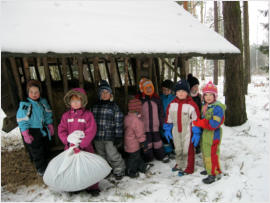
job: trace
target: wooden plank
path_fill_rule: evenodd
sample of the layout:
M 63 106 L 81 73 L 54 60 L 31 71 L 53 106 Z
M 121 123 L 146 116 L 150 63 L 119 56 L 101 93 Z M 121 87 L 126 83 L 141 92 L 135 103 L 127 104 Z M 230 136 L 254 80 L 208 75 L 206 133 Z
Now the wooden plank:
M 61 62 L 62 60 L 62 79 L 63 77 L 62 81 L 63 80 L 64 93 L 65 95 L 68 91 L 68 84 L 67 69 L 66 61 L 65 57 L 62 57 Z
M 125 112 L 127 112 L 128 102 L 128 57 L 126 57 L 124 61 L 125 76 Z
M 156 70 L 158 68 L 154 62 L 153 64 L 154 66 L 153 71 L 153 75 L 154 73 L 153 78 L 154 82 L 152 83 L 155 83 L 156 92 L 159 96 L 159 86 L 157 77 Z
M 174 82 L 177 82 L 177 78 L 178 72 L 177 67 L 178 69 L 178 57 L 175 57 L 174 67 L 175 65 L 174 70 Z
M 79 86 L 80 88 L 84 88 L 84 83 L 83 68 L 83 60 L 81 56 L 80 55 L 77 59 L 78 61 L 78 65 L 79 79 Z
M 23 57 L 23 67 L 24 69 L 26 82 L 28 82 L 31 78 L 30 74 L 30 70 L 29 66 L 28 59 L 27 57 Z
M 21 81 L 18 69 L 16 63 L 15 58 L 13 57 L 9 57 L 9 58 L 11 65 L 12 72 L 16 83 L 16 85 L 18 89 L 19 99 L 22 101 L 24 98 L 23 90 L 22 88 Z
M 115 58 L 111 56 L 109 56 L 110 64 L 110 71 L 112 78 L 112 82 L 111 86 L 113 93 L 114 96 L 115 94 L 115 79 L 116 69 L 116 65 Z
M 137 75 L 136 81 L 136 85 L 139 91 L 139 84 L 141 77 L 141 60 L 138 56 L 136 59 L 136 77 Z
M 60 78 L 60 80 L 63 80 L 62 74 L 63 75 L 61 68 L 61 64 L 59 58 L 57 58 L 57 65 Z
M 108 64 L 108 63 L 107 59 L 104 59 L 105 66 L 108 79 L 110 84 L 112 84 L 112 81 L 109 69 Z
M 175 72 L 175 68 L 165 60 L 163 59 L 165 58 L 161 58 L 162 62 L 164 62 L 169 68 Z M 181 77 L 180 76 L 180 75 L 177 71 L 177 76 Z
M 93 61 L 94 69 L 94 73 L 95 83 L 94 81 L 96 88 L 98 85 L 98 83 L 101 79 L 99 71 L 99 64 L 98 66 L 99 58 L 98 57 L 94 57 Z
M 89 74 L 90 74 L 91 81 L 94 85 L 94 80 L 91 69 L 90 63 L 88 59 L 88 57 L 86 57 L 86 61 L 88 69 Z
M 40 63 L 38 64 L 38 59 L 35 57 L 33 57 L 34 62 L 34 66 L 37 77 L 38 80 L 41 81 L 41 79 L 38 67 L 40 66 Z M 39 60 L 40 62 L 40 58 Z
M 162 58 L 163 59 L 159 58 L 159 59 L 161 63 L 161 67 L 162 65 L 161 70 L 160 83 L 162 83 L 164 81 L 165 67 L 164 59 Z
M 149 62 L 148 60 L 149 66 L 149 78 L 152 82 L 153 79 L 152 77 L 153 67 L 153 58 L 151 57 L 149 57 Z
M 51 106 L 53 109 L 53 101 L 52 90 L 51 81 L 50 72 L 48 64 L 47 57 L 43 57 L 42 60 L 43 60 L 43 64 L 45 73 L 45 80 L 47 91 L 47 95 Z
M 121 74 L 120 73 L 117 59 L 115 59 L 116 68 L 119 81 L 121 88 L 123 86 L 121 78 Z
M 73 73 L 72 66 L 69 56 L 67 59 L 68 63 L 69 71 L 71 78 L 72 81 L 74 77 L 73 78 Z

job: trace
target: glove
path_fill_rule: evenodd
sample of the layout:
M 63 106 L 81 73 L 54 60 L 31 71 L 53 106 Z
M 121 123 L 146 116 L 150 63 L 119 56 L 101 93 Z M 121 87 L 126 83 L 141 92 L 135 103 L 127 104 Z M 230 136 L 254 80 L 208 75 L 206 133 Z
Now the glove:
M 210 120 L 208 120 L 204 118 L 205 119 L 199 119 L 195 121 L 193 121 L 193 125 L 197 126 L 198 127 L 202 127 L 200 128 L 211 130 L 216 130 L 210 126 L 209 121 Z
M 198 143 L 199 145 L 200 138 L 200 134 L 196 134 L 198 133 L 194 134 L 193 133 L 192 139 L 193 140 L 191 140 L 195 148 L 196 146 L 197 148 Z
M 54 134 L 54 128 L 52 124 L 50 124 L 46 127 L 48 127 L 50 134 L 50 136 L 53 136 Z
M 28 129 L 24 131 L 23 130 L 22 134 L 24 138 L 24 140 L 27 144 L 31 144 L 32 143 L 34 139 L 32 135 L 29 134 L 29 129 Z
M 172 137 L 172 132 L 171 132 L 173 125 L 174 124 L 166 124 L 166 122 L 163 126 L 164 131 L 165 129 L 164 133 L 164 137 L 167 139 L 168 143 L 170 143 L 170 139 L 172 139 L 173 135 Z
M 114 140 L 113 144 L 118 148 L 120 148 L 123 144 L 123 138 L 121 137 L 116 137 Z
M 73 148 L 74 153 L 76 154 L 80 152 L 80 147 L 76 148 Z M 71 147 L 75 146 L 75 144 L 71 143 L 70 146 Z
M 140 148 L 144 149 L 143 150 L 143 151 L 147 151 L 148 147 L 148 145 L 146 141 L 140 143 Z

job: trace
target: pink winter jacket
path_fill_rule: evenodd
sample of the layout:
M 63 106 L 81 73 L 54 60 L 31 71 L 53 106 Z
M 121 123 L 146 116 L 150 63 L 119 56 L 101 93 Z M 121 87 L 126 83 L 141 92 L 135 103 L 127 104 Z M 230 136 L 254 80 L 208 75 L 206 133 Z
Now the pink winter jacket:
M 95 136 L 97 128 L 96 123 L 94 119 L 94 117 L 92 113 L 84 108 L 82 109 L 76 110 L 72 109 L 66 112 L 62 115 L 61 121 L 58 127 L 58 135 L 60 139 L 65 146 L 65 150 L 68 149 L 68 143 L 67 138 L 69 134 L 76 130 L 80 130 L 84 132 L 85 136 L 82 140 L 80 144 L 80 148 L 84 150 L 89 152 L 94 153 L 94 150 L 91 142 Z
M 128 113 L 128 114 L 124 119 L 124 127 L 125 131 L 124 144 L 124 148 L 126 152 L 131 153 L 138 151 L 140 148 L 140 143 L 145 141 L 146 139 L 146 137 L 144 129 L 144 125 L 142 121 L 136 114 L 132 113 Z

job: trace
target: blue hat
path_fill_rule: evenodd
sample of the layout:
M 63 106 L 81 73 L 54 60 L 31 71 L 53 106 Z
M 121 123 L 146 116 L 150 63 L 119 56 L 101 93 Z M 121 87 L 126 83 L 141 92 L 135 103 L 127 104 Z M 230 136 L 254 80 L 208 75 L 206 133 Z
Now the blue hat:
M 190 88 L 189 83 L 184 79 L 180 79 L 182 80 L 178 81 L 174 87 L 174 91 L 177 92 L 179 90 L 183 90 L 187 92 L 188 93 L 190 93 Z
M 110 94 L 112 94 L 112 90 L 110 86 L 106 80 L 102 80 L 99 82 L 98 89 L 99 98 L 101 98 L 101 92 L 104 90 L 106 90 L 110 92 Z

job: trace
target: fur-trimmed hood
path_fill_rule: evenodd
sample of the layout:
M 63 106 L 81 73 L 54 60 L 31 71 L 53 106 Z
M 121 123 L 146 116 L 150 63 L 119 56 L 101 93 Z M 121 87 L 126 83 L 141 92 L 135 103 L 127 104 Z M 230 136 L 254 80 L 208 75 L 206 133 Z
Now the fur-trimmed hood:
M 70 104 L 70 100 L 73 95 L 80 96 L 78 97 L 82 98 L 82 105 L 83 109 L 87 105 L 88 101 L 87 95 L 84 89 L 82 88 L 74 88 L 69 91 L 68 91 L 64 97 L 64 101 L 65 105 L 69 108 L 71 108 Z

